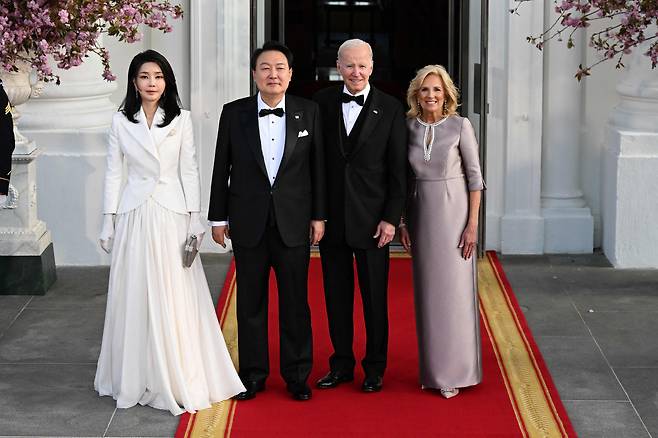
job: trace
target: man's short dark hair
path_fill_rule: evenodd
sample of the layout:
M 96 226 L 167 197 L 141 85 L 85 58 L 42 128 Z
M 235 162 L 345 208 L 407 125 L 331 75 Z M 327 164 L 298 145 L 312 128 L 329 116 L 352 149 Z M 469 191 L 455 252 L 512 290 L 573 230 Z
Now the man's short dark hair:
M 287 59 L 288 64 L 289 68 L 292 68 L 293 60 L 293 56 L 292 52 L 288 47 L 283 44 L 276 41 L 266 41 L 262 47 L 255 50 L 252 55 L 250 61 L 250 65 L 252 71 L 256 69 L 256 63 L 258 58 L 263 52 L 270 51 L 277 51 L 282 53 Z

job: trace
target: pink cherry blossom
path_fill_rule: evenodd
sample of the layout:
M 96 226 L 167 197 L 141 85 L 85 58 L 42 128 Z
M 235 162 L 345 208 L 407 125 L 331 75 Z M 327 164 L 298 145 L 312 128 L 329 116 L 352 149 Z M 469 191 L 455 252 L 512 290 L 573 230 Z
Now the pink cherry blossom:
M 104 33 L 125 42 L 135 42 L 142 38 L 139 28 L 143 25 L 169 33 L 172 28 L 168 20 L 182 17 L 183 11 L 181 6 L 172 4 L 171 0 L 115 0 L 111 2 L 101 2 L 74 0 L 32 0 L 27 2 L 16 0 L 0 0 L 0 68 L 9 71 L 16 71 L 20 61 L 30 63 L 42 80 L 59 82 L 59 77 L 53 73 L 49 60 L 50 56 L 59 68 L 66 69 L 80 65 L 86 57 L 93 53 L 100 57 L 103 65 L 103 78 L 112 82 L 117 79 L 110 69 L 109 56 L 106 49 L 99 44 L 99 37 Z

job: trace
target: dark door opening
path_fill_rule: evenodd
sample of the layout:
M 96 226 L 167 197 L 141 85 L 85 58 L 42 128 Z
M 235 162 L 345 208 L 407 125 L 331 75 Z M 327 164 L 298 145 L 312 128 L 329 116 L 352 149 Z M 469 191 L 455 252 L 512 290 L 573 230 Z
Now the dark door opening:
M 374 69 L 371 79 L 373 85 L 405 102 L 406 90 L 417 69 L 429 64 L 441 64 L 445 66 L 462 92 L 463 102 L 469 101 L 465 97 L 467 82 L 467 49 L 468 1 L 452 0 L 421 0 L 412 2 L 400 0 L 359 1 L 351 0 L 339 1 L 325 0 L 265 0 L 266 15 L 264 40 L 275 39 L 284 42 L 293 52 L 295 57 L 293 78 L 289 90 L 291 94 L 309 97 L 316 91 L 329 85 L 342 82 L 336 68 L 337 49 L 342 42 L 351 38 L 359 38 L 372 44 L 374 58 Z M 462 104 L 461 113 L 465 114 L 466 108 Z

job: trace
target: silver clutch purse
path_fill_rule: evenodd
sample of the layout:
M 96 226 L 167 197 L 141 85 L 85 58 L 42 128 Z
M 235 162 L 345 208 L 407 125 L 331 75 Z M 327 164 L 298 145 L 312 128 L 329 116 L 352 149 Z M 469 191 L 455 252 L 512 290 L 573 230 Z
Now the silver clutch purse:
M 192 235 L 186 240 L 183 253 L 183 267 L 191 267 L 198 252 L 198 240 L 196 235 Z

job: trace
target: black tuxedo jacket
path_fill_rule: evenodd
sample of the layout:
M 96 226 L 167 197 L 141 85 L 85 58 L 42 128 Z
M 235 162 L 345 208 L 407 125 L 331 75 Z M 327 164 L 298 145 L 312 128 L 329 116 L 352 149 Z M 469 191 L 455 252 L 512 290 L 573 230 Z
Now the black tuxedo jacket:
M 268 179 L 260 142 L 257 103 L 257 96 L 244 98 L 225 104 L 220 118 L 213 173 L 208 218 L 212 221 L 230 221 L 230 238 L 237 244 L 246 247 L 254 247 L 259 243 L 265 231 L 270 213 L 270 208 L 274 209 L 278 229 L 284 243 L 291 247 L 309 243 L 309 226 L 312 219 L 325 220 L 326 189 L 324 152 L 318 106 L 312 101 L 286 94 L 286 135 L 283 157 L 273 186 Z
M 347 154 L 343 146 L 341 128 L 343 121 L 341 96 L 343 85 L 320 90 L 313 98 L 319 105 L 322 116 L 327 172 L 328 202 L 328 219 L 322 244 L 345 242 L 351 247 L 365 249 L 376 247 L 378 239 L 373 238 L 378 223 L 383 220 L 397 226 L 400 220 L 406 196 L 407 150 L 407 133 L 403 107 L 396 99 L 370 86 L 369 107 L 362 109 L 359 118 L 364 117 L 357 139 L 353 140 L 351 153 Z

